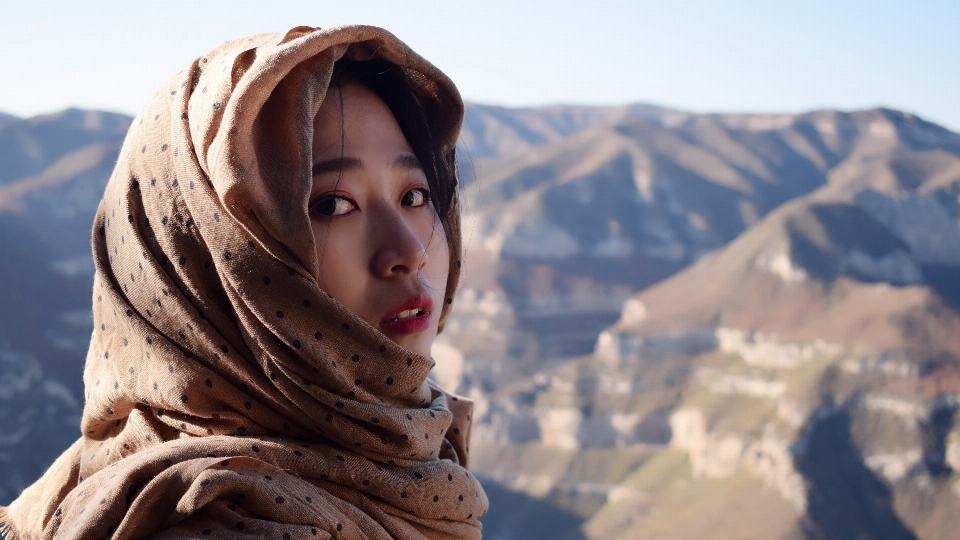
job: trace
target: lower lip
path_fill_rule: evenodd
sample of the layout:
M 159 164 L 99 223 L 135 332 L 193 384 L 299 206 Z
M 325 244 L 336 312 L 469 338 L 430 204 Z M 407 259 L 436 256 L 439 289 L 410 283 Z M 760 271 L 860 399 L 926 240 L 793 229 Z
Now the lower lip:
M 400 321 L 392 322 L 384 322 L 380 323 L 380 327 L 387 333 L 392 334 L 412 334 L 426 330 L 430 324 L 430 312 L 425 312 L 421 315 Z

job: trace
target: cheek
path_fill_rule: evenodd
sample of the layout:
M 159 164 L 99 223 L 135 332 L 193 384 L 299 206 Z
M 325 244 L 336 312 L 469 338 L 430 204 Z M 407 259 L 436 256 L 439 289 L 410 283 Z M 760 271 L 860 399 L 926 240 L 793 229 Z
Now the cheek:
M 358 274 L 357 269 L 363 265 L 360 250 L 360 243 L 347 234 L 348 231 L 332 230 L 331 224 L 314 222 L 312 228 L 317 249 L 318 271 L 316 278 L 319 286 L 334 298 L 347 307 L 356 311 L 355 298 L 358 285 Z
M 322 267 L 326 259 L 325 255 L 328 250 L 328 243 L 331 237 L 330 230 L 327 224 L 322 224 L 315 222 L 311 222 L 311 227 L 317 252 L 317 259 L 320 266 L 319 271 L 319 275 L 315 276 L 318 279 L 325 274 Z

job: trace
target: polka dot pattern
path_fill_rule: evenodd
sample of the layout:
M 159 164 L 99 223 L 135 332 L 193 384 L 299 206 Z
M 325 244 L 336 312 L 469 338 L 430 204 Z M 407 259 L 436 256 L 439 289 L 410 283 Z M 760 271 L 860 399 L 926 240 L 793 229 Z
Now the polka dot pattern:
M 236 537 L 237 533 L 270 538 L 480 538 L 478 518 L 487 510 L 487 500 L 477 480 L 467 471 L 471 402 L 449 395 L 426 380 L 433 360 L 406 352 L 318 288 L 316 255 L 305 204 L 311 185 L 309 160 L 302 159 L 312 131 L 301 122 L 321 102 L 332 62 L 344 55 L 357 59 L 379 56 L 402 67 L 419 86 L 426 113 L 453 152 L 463 106 L 450 80 L 383 30 L 351 26 L 324 30 L 299 27 L 282 36 L 264 34 L 227 43 L 171 79 L 133 122 L 94 223 L 94 330 L 84 375 L 85 403 L 81 437 L 34 486 L 0 514 L 15 537 Z M 453 264 L 445 297 L 452 299 L 458 274 Z M 452 253 L 459 250 L 459 236 L 450 239 Z

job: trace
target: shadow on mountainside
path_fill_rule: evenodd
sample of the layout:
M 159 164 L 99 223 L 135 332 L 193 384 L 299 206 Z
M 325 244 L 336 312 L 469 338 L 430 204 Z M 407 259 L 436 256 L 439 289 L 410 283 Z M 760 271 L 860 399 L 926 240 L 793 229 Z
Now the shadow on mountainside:
M 922 267 L 924 277 L 927 284 L 939 294 L 944 303 L 956 312 L 960 314 L 960 267 L 954 265 L 936 264 L 929 264 Z
M 956 403 L 934 409 L 926 421 L 921 422 L 920 426 L 922 435 L 923 461 L 930 475 L 936 478 L 948 478 L 954 472 L 946 459 L 947 449 L 947 438 L 954 428 L 956 413 L 958 408 Z
M 865 540 L 874 539 L 897 540 L 916 540 L 916 536 L 908 529 L 896 514 L 890 490 L 864 463 L 859 451 L 851 439 L 851 421 L 849 412 L 842 409 L 816 421 L 809 429 L 806 450 L 796 458 L 796 468 L 807 480 L 808 521 L 804 526 L 806 537 L 812 540 Z
M 66 277 L 52 269 L 52 261 L 58 260 L 28 226 L 9 213 L 0 213 L 0 313 L 0 349 L 27 354 L 39 360 L 45 376 L 56 380 L 68 388 L 75 397 L 84 396 L 82 379 L 84 360 L 93 326 L 91 310 L 92 296 L 92 259 L 90 274 L 72 278 Z
M 587 540 L 582 531 L 583 519 L 559 508 L 547 501 L 510 490 L 490 480 L 484 480 L 483 485 L 490 502 L 490 510 L 481 520 L 483 527 L 483 537 L 487 540 Z

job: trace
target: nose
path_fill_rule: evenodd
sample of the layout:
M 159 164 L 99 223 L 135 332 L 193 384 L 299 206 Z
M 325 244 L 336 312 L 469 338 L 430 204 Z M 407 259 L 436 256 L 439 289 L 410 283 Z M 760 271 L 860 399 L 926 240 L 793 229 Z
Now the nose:
M 377 246 L 371 262 L 374 275 L 383 278 L 389 278 L 397 275 L 413 273 L 421 269 L 426 265 L 428 257 L 426 247 L 426 242 L 419 238 L 414 227 L 400 215 L 377 227 Z

